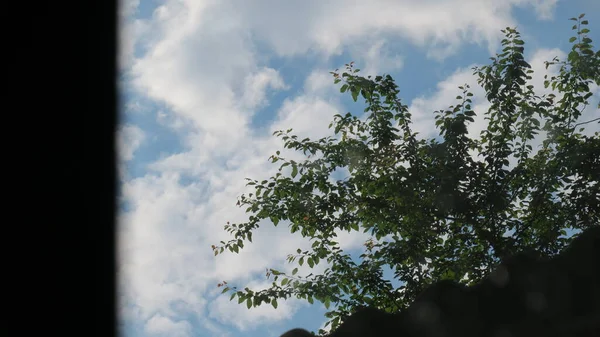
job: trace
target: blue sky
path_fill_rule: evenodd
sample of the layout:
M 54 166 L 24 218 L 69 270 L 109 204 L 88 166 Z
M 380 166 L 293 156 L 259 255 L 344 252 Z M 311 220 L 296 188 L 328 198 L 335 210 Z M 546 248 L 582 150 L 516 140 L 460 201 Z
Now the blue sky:
M 244 177 L 262 179 L 271 176 L 276 168 L 266 160 L 282 146 L 280 140 L 272 136 L 273 131 L 291 128 L 301 137 L 317 138 L 330 134 L 327 126 L 335 113 L 360 112 L 364 107 L 340 93 L 329 72 L 353 60 L 363 74 L 391 73 L 401 88 L 401 97 L 413 113 L 414 128 L 424 136 L 435 136 L 432 112 L 452 105 L 460 84 L 469 83 L 475 95 L 473 107 L 481 115 L 488 106 L 470 68 L 487 63 L 500 46 L 501 28 L 517 26 L 526 42 L 526 56 L 536 72 L 532 84 L 542 90 L 545 61 L 568 53 L 572 22 L 567 19 L 585 11 L 596 44 L 600 42 L 600 2 L 593 0 L 373 0 L 369 1 L 269 0 L 124 0 L 121 5 L 121 47 L 119 58 L 121 109 L 118 136 L 120 192 L 119 237 L 119 311 L 124 337 L 153 336 L 278 336 L 289 328 L 302 327 L 315 331 L 324 324 L 323 307 L 293 300 L 280 302 L 277 311 L 268 305 L 249 310 L 221 294 L 216 286 L 221 280 L 257 288 L 266 287 L 264 268 L 291 270 L 292 266 L 285 264 L 285 255 L 308 245 L 304 239 L 288 235 L 286 226 L 264 226 L 254 235 L 254 244 L 249 245 L 238 255 L 230 254 L 214 257 L 209 246 L 229 238 L 222 228 L 226 221 L 237 222 L 246 220 L 243 211 L 235 206 L 236 198 L 246 191 Z M 341 233 L 339 242 L 348 250 L 359 247 L 366 237 Z M 478 118 L 469 131 L 475 136 L 486 126 L 483 118 Z M 591 120 L 596 102 L 585 110 L 582 120 Z M 595 86 L 593 101 L 597 102 L 600 91 Z M 599 130 L 596 123 L 586 133 Z M 299 154 L 284 152 L 289 159 Z

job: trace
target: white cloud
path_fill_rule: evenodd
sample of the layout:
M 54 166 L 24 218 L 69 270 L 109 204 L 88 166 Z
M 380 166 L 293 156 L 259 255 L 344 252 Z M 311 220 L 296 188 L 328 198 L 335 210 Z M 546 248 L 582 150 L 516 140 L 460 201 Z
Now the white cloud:
M 146 22 L 142 20 L 138 20 L 133 17 L 137 11 L 140 3 L 140 0 L 126 0 L 119 2 L 118 11 L 119 36 L 118 39 L 118 62 L 119 69 L 124 70 L 128 68 L 133 60 L 135 48 L 144 34 L 149 28 Z
M 333 83 L 333 76 L 329 73 L 331 70 L 319 68 L 312 71 L 306 79 L 304 85 L 305 94 L 309 96 L 316 97 L 336 97 L 330 94 L 334 94 L 339 87 Z
M 145 139 L 145 135 L 144 131 L 137 126 L 133 125 L 124 125 L 119 128 L 117 132 L 117 144 L 120 161 L 128 161 L 132 160 L 135 152 L 140 146 Z
M 398 1 L 392 0 L 370 1 L 289 1 L 280 3 L 264 0 L 251 2 L 240 2 L 238 8 L 256 35 L 266 40 L 279 55 L 293 55 L 312 50 L 328 55 L 340 53 L 343 46 L 358 38 L 385 32 L 405 38 L 420 46 L 430 45 L 435 49 L 446 50 L 447 54 L 455 52 L 458 46 L 465 41 L 479 43 L 490 42 L 489 48 L 494 49 L 500 36 L 498 30 L 516 24 L 510 13 L 513 6 L 533 6 L 540 16 L 548 17 L 555 5 L 556 0 L 512 0 L 499 2 L 490 0 L 412 0 Z
M 159 110 L 156 114 L 156 119 L 157 123 L 170 129 L 176 132 L 184 132 L 186 127 L 189 120 L 177 115 L 163 110 Z
M 123 107 L 122 108 L 121 113 L 142 113 L 146 110 L 144 106 L 141 102 L 137 101 L 132 101 L 125 103 Z M 118 89 L 122 89 L 122 86 L 121 88 Z
M 142 20 L 122 18 L 120 24 L 120 33 L 118 41 L 118 67 L 122 70 L 127 70 L 132 64 L 134 60 L 135 50 L 136 47 L 142 44 L 144 35 L 148 33 L 149 29 L 148 23 Z
M 224 173 L 222 179 L 216 175 L 209 176 L 208 183 L 224 179 L 231 183 L 208 189 L 202 184 L 195 183 L 185 186 L 178 183 L 180 176 L 176 174 L 142 177 L 127 183 L 123 189 L 125 198 L 132 203 L 133 212 L 121 215 L 120 226 L 120 270 L 119 277 L 122 294 L 121 302 L 131 306 L 126 312 L 128 317 L 135 317 L 143 321 L 157 314 L 172 316 L 183 313 L 204 314 L 208 300 L 211 316 L 223 322 L 241 327 L 257 325 L 257 317 L 285 318 L 295 309 L 282 303 L 275 315 L 267 307 L 249 311 L 243 307 L 236 319 L 232 321 L 231 310 L 236 310 L 237 302 L 231 303 L 223 296 L 218 296 L 214 302 L 204 297 L 207 291 L 216 290 L 216 282 L 223 280 L 245 284 L 252 277 L 263 277 L 266 266 L 282 269 L 283 259 L 297 248 L 308 249 L 308 243 L 305 239 L 290 234 L 284 223 L 275 228 L 267 224 L 254 233 L 253 243 L 247 245 L 242 254 L 224 254 L 214 258 L 209 245 L 231 239 L 221 230 L 226 221 L 238 222 L 244 219 L 243 212 L 234 206 L 235 198 L 242 189 L 243 171 Z M 186 307 L 174 310 L 172 304 L 178 301 L 186 302 Z M 284 269 L 292 269 L 288 265 Z
M 292 126 L 296 135 L 301 139 L 309 136 L 313 138 L 317 138 L 323 136 L 329 132 L 328 123 L 331 119 L 333 115 L 339 111 L 330 103 L 320 99 L 307 97 L 299 97 L 291 101 L 286 101 L 283 105 L 278 122 L 272 126 L 272 130 L 279 129 L 284 129 L 288 126 Z
M 365 67 L 363 76 L 375 76 L 384 73 L 388 73 L 399 70 L 403 65 L 403 59 L 398 53 L 391 54 L 388 43 L 383 38 L 374 42 L 367 50 L 364 56 L 364 60 L 362 63 Z
M 252 108 L 265 104 L 266 102 L 265 92 L 268 87 L 275 89 L 286 89 L 287 87 L 277 71 L 271 68 L 264 68 L 256 72 L 248 75 L 245 80 L 245 90 L 242 95 L 241 99 L 245 107 Z
M 158 314 L 154 316 L 146 323 L 145 328 L 146 332 L 152 335 L 175 337 L 187 337 L 191 335 L 191 325 L 186 321 L 181 321 L 175 322 L 171 319 L 167 317 Z
M 555 7 L 558 1 L 559 0 L 535 0 L 531 2 L 531 4 L 534 8 L 537 14 L 540 19 L 548 20 L 553 18 L 554 10 Z
M 198 128 L 210 132 L 224 144 L 242 141 L 224 136 L 228 131 L 246 128 L 253 111 L 241 108 L 235 102 L 240 98 L 251 105 L 261 103 L 266 88 L 281 89 L 285 87 L 274 70 L 261 71 L 257 65 L 258 61 L 253 40 L 267 42 L 279 55 L 292 55 L 313 50 L 327 55 L 340 52 L 342 47 L 356 39 L 364 38 L 369 42 L 378 34 L 384 33 L 390 37 L 403 37 L 418 45 L 432 47 L 433 53 L 439 56 L 439 49 L 454 52 L 462 42 L 488 42 L 495 48 L 500 35 L 499 29 L 515 23 L 510 14 L 511 5 L 533 5 L 537 8 L 551 8 L 554 1 L 514 0 L 494 3 L 490 0 L 434 1 L 376 1 L 347 3 L 347 1 L 290 1 L 283 3 L 226 1 L 216 2 L 195 0 L 191 1 L 168 1 L 156 10 L 151 22 L 153 40 L 146 55 L 134 61 L 131 71 L 136 87 L 151 98 L 167 103 L 175 113 L 188 118 Z M 369 72 L 401 67 L 401 59 L 396 55 L 387 55 L 385 42 L 377 37 L 364 54 Z
M 139 6 L 140 2 L 140 0 L 122 0 L 124 1 L 119 1 L 119 16 L 122 17 L 128 17 L 134 14 Z
M 256 1 L 252 3 L 231 1 L 166 1 L 155 10 L 152 19 L 139 24 L 151 27 L 145 35 L 148 51 L 144 56 L 134 60 L 130 72 L 135 88 L 149 98 L 166 103 L 170 111 L 160 115 L 162 122 L 167 115 L 176 127 L 184 125 L 197 130 L 188 134 L 184 142 L 189 148 L 202 146 L 201 154 L 196 153 L 201 159 L 192 159 L 195 165 L 202 165 L 216 156 L 226 157 L 247 146 L 248 126 L 256 107 L 264 106 L 267 90 L 281 90 L 287 87 L 276 70 L 259 66 L 254 41 L 264 41 L 282 56 L 315 50 L 328 54 L 359 37 L 371 42 L 363 53 L 368 72 L 392 70 L 401 66 L 401 58 L 388 52 L 388 46 L 382 38 L 372 39 L 377 34 L 384 33 L 390 37 L 400 35 L 424 47 L 428 40 L 434 47 L 442 41 L 450 41 L 450 45 L 456 46 L 463 41 L 488 41 L 495 43 L 499 28 L 513 23 L 509 13 L 511 4 L 524 5 L 531 2 L 514 0 L 500 3 L 486 1 L 379 1 L 351 3 L 341 2 L 310 2 L 291 1 L 279 4 L 265 1 Z M 332 103 L 313 95 L 310 99 L 301 97 L 289 102 L 285 109 L 297 111 L 277 123 L 312 132 L 317 122 L 300 116 L 301 121 L 292 119 L 297 113 L 310 106 L 332 110 Z M 326 86 L 313 81 L 314 86 L 307 88 L 307 94 Z M 328 112 L 315 116 L 321 120 L 328 118 Z M 548 2 L 535 2 L 538 7 Z M 462 15 L 465 11 L 473 14 Z

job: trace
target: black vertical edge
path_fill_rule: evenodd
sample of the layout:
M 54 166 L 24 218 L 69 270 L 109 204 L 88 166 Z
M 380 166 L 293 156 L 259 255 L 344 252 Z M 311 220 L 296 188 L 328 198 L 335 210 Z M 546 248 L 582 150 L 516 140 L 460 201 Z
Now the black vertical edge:
M 3 280 L 8 282 L 8 314 L 0 330 L 0 335 L 12 335 L 5 330 L 28 335 L 86 335 L 108 337 L 117 335 L 116 266 L 116 196 L 117 192 L 115 134 L 118 118 L 117 71 L 117 0 L 67 1 L 53 2 L 12 2 L 3 7 L 2 14 L 8 19 L 1 21 L 6 34 L 3 75 L 3 127 L 5 159 L 3 187 L 15 185 L 14 190 L 3 190 L 4 207 L 3 236 L 6 250 Z
M 117 68 L 118 0 L 113 0 L 89 1 L 93 9 L 89 12 L 87 44 L 88 94 L 85 122 L 85 167 L 94 172 L 96 179 L 88 174 L 86 181 L 88 189 L 85 193 L 89 200 L 86 204 L 87 221 L 93 242 L 95 268 L 93 273 L 96 286 L 91 296 L 95 297 L 96 306 L 93 324 L 90 328 L 94 335 L 104 337 L 117 335 L 116 298 L 116 194 L 117 190 L 116 169 L 116 144 L 115 135 L 118 119 Z

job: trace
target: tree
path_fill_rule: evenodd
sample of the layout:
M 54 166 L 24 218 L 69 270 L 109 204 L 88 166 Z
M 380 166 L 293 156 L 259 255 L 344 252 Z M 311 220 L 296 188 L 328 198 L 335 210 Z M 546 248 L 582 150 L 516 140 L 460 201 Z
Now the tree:
M 344 73 L 332 72 L 336 84 L 341 83 L 340 92 L 350 94 L 355 102 L 365 100 L 365 116 L 336 115 L 330 125 L 335 135 L 316 140 L 300 139 L 288 130 L 274 133 L 283 140 L 285 148 L 301 151 L 307 158 L 303 161 L 285 160 L 278 152 L 270 158 L 273 163 L 282 162 L 278 173 L 266 180 L 247 179 L 256 192 L 240 196 L 238 203 L 250 215 L 247 222 L 224 226 L 234 239 L 212 247 L 216 256 L 226 250 L 238 253 L 246 242 L 252 242 L 252 234 L 261 220 L 268 219 L 276 226 L 282 221 L 290 221 L 289 230 L 312 240 L 312 249 L 287 256 L 287 262 L 313 266 L 326 261 L 328 266 L 322 274 L 299 276 L 297 267 L 289 274 L 272 269 L 268 269 L 267 278 L 273 276 L 272 286 L 266 290 L 239 289 L 222 282 L 223 290 L 250 308 L 267 302 L 277 308 L 277 300 L 295 297 L 311 302 L 320 301 L 328 308 L 332 302 L 337 306 L 326 314 L 334 329 L 344 316 L 362 306 L 376 307 L 391 313 L 401 311 L 427 286 L 439 280 L 452 280 L 468 285 L 480 281 L 502 257 L 526 250 L 535 250 L 546 256 L 554 256 L 567 244 L 566 229 L 583 229 L 600 224 L 600 137 L 597 131 L 592 137 L 582 134 L 585 125 L 600 120 L 578 121 L 592 94 L 590 84 L 600 85 L 600 52 L 594 52 L 584 14 L 572 19 L 577 35 L 570 39 L 573 48 L 565 61 L 555 59 L 546 63 L 546 68 L 559 66 L 559 75 L 546 78 L 544 86 L 553 88 L 553 94 L 536 95 L 531 81 L 533 71 L 524 58 L 524 43 L 516 29 L 505 28 L 502 52 L 491 59 L 491 64 L 474 70 L 491 106 L 485 114 L 488 124 L 478 139 L 470 138 L 466 130 L 476 115 L 471 106 L 473 96 L 468 85 L 460 86 L 457 102 L 446 110 L 434 112 L 439 137 L 421 140 L 411 128 L 411 113 L 399 97 L 399 89 L 390 75 L 361 77 L 351 62 Z M 371 236 L 357 262 L 341 249 L 335 239 L 338 230 L 368 232 Z M 390 267 L 402 285 L 398 289 L 382 276 L 384 266 Z M 339 168 L 348 169 L 349 177 L 335 181 L 329 178 Z M 542 131 L 546 136 L 536 152 L 530 143 Z

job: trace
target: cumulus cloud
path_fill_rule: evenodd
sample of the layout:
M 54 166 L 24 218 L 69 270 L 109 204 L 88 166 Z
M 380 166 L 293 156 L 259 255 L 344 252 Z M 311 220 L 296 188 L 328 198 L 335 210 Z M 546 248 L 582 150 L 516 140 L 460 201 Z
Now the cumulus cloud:
M 134 14 L 139 6 L 140 2 L 139 0 L 126 0 L 122 1 L 119 1 L 119 8 L 118 12 L 120 17 L 128 17 Z
M 155 39 L 145 56 L 134 61 L 132 71 L 135 86 L 152 98 L 169 104 L 177 114 L 187 116 L 199 129 L 220 131 L 219 138 L 223 135 L 223 129 L 244 128 L 252 111 L 243 111 L 232 106 L 237 97 L 242 96 L 246 102 L 258 104 L 264 96 L 264 90 L 272 83 L 271 89 L 280 89 L 284 87 L 274 70 L 260 73 L 253 41 L 264 41 L 280 55 L 289 56 L 314 50 L 327 55 L 341 51 L 340 47 L 356 38 L 365 37 L 368 41 L 376 33 L 387 33 L 392 38 L 403 37 L 420 46 L 430 46 L 439 57 L 439 48 L 455 50 L 462 42 L 489 42 L 495 49 L 499 36 L 499 29 L 515 23 L 509 13 L 513 5 L 532 5 L 536 8 L 552 8 L 554 1 L 512 0 L 499 3 L 485 0 L 430 1 L 379 1 L 350 3 L 339 1 L 291 1 L 279 4 L 268 1 L 243 2 L 237 1 L 169 1 L 155 10 L 152 23 Z M 369 46 L 364 56 L 372 72 L 401 67 L 401 59 L 395 54 L 385 55 L 385 41 L 376 38 L 374 43 Z M 259 81 L 250 86 L 249 81 Z
M 249 122 L 258 107 L 264 106 L 267 90 L 284 90 L 286 86 L 277 70 L 259 65 L 255 41 L 265 43 L 282 56 L 315 51 L 329 55 L 358 37 L 371 42 L 362 54 L 369 72 L 392 70 L 401 66 L 401 57 L 388 50 L 389 45 L 381 38 L 373 39 L 374 34 L 384 33 L 390 38 L 403 37 L 421 46 L 453 45 L 474 41 L 495 43 L 498 36 L 498 29 L 514 23 L 510 15 L 511 5 L 547 5 L 550 1 L 509 1 L 500 3 L 487 1 L 381 1 L 348 3 L 339 1 L 328 2 L 314 1 L 291 1 L 279 4 L 266 1 L 247 2 L 233 1 L 176 1 L 172 0 L 155 9 L 152 17 L 142 23 L 152 27 L 147 39 L 147 51 L 144 56 L 134 59 L 129 72 L 134 87 L 149 98 L 166 104 L 172 110 L 159 116 L 173 115 L 171 119 L 195 128 L 183 142 L 190 147 L 203 146 L 201 157 L 206 158 L 195 164 L 203 164 L 215 156 L 229 156 L 247 144 Z M 321 104 L 320 109 L 333 103 L 313 98 L 311 103 L 302 98 L 288 103 L 287 110 L 310 104 Z M 293 122 L 289 118 L 281 122 Z M 467 11 L 472 15 L 461 15 Z
M 536 12 L 538 16 L 538 18 L 542 19 L 547 20 L 551 19 L 553 16 L 555 7 L 558 1 L 559 0 L 536 0 L 531 2 L 531 4 Z
M 304 92 L 306 96 L 317 97 L 327 97 L 336 96 L 330 95 L 336 92 L 337 87 L 333 82 L 333 76 L 329 73 L 331 69 L 317 68 L 312 71 L 306 79 L 304 83 Z
M 299 54 L 311 50 L 328 55 L 340 53 L 345 45 L 354 39 L 384 32 L 407 39 L 416 45 L 423 47 L 427 45 L 437 51 L 441 50 L 448 54 L 456 52 L 458 46 L 465 42 L 487 43 L 492 51 L 500 37 L 498 29 L 516 24 L 510 13 L 513 6 L 533 6 L 540 17 L 546 18 L 550 16 L 557 0 L 512 0 L 499 2 L 490 0 L 454 0 L 450 1 L 428 0 L 416 0 L 396 1 L 392 0 L 370 1 L 288 1 L 284 3 L 276 3 L 266 0 L 251 2 L 240 2 L 240 12 L 245 13 L 244 18 L 256 33 L 270 44 L 277 54 L 284 56 Z
M 158 124 L 166 127 L 176 132 L 183 132 L 188 124 L 189 119 L 187 119 L 179 115 L 174 114 L 163 110 L 159 110 L 156 114 L 156 120 Z
M 256 72 L 248 75 L 245 80 L 245 91 L 243 92 L 241 100 L 246 107 L 253 108 L 266 103 L 265 98 L 265 93 L 267 88 L 278 89 L 284 89 L 288 88 L 277 71 L 271 68 L 264 68 Z
M 117 63 L 120 70 L 126 70 L 132 63 L 134 56 L 135 46 L 140 43 L 143 36 L 149 29 L 147 22 L 134 18 L 134 16 L 138 9 L 140 2 L 139 0 L 127 0 L 119 2 L 118 11 L 119 34 L 118 41 L 118 52 Z
M 119 279 L 124 302 L 131 302 L 140 319 L 145 320 L 157 313 L 174 314 L 170 304 L 176 301 L 183 301 L 189 305 L 191 310 L 201 312 L 204 301 L 200 296 L 206 285 L 202 271 L 196 268 L 189 268 L 190 261 L 202 266 L 209 257 L 205 252 L 209 247 L 198 247 L 200 230 L 188 227 L 194 225 L 188 223 L 186 219 L 202 212 L 202 208 L 195 205 L 197 191 L 192 187 L 182 190 L 177 182 L 178 176 L 173 174 L 166 174 L 159 177 L 145 177 L 124 183 L 122 189 L 125 200 L 131 203 L 132 212 L 122 214 L 119 218 L 120 250 Z
M 231 313 L 238 309 L 237 302 L 230 303 L 225 296 L 216 296 L 215 300 L 206 297 L 207 292 L 215 291 L 217 281 L 225 280 L 246 284 L 250 277 L 263 277 L 265 267 L 275 267 L 283 270 L 283 258 L 297 248 L 307 249 L 310 243 L 301 237 L 290 235 L 285 224 L 281 224 L 276 228 L 269 226 L 262 227 L 254 235 L 253 243 L 247 245 L 242 254 L 225 254 L 213 258 L 210 245 L 230 238 L 221 230 L 226 221 L 238 222 L 244 219 L 243 213 L 233 205 L 239 191 L 243 190 L 243 171 L 237 172 L 228 172 L 222 176 L 209 176 L 206 184 L 193 183 L 183 187 L 179 182 L 181 175 L 175 174 L 139 178 L 127 183 L 123 189 L 125 197 L 132 204 L 133 211 L 120 216 L 120 264 L 119 275 L 123 304 L 129 303 L 128 316 L 144 321 L 158 313 L 171 316 L 188 312 L 197 315 L 208 313 L 219 321 L 236 325 L 241 328 L 253 327 L 268 316 L 272 319 L 287 318 L 298 306 L 287 307 L 284 302 L 276 313 L 267 307 L 248 311 L 244 306 L 235 320 L 231 320 Z M 178 301 L 186 302 L 186 306 L 174 310 L 172 304 Z M 217 186 L 205 187 L 217 179 Z M 223 181 L 231 181 L 227 186 Z
M 364 71 L 364 76 L 375 76 L 384 73 L 388 73 L 400 70 L 403 65 L 403 58 L 397 53 L 391 52 L 389 49 L 389 45 L 384 39 L 380 39 L 371 44 L 362 57 L 363 57 Z
M 178 337 L 187 337 L 191 335 L 191 325 L 186 321 L 179 321 L 175 322 L 169 318 L 158 314 L 149 319 L 145 326 L 145 331 L 151 335 L 161 336 Z
M 119 128 L 117 132 L 117 141 L 118 153 L 121 161 L 128 161 L 132 160 L 135 152 L 139 147 L 145 139 L 145 135 L 144 131 L 137 126 L 133 125 L 124 125 Z
M 323 99 L 309 96 L 300 96 L 291 100 L 285 100 L 279 113 L 279 120 L 271 126 L 271 131 L 284 130 L 292 126 L 295 134 L 301 139 L 305 137 L 310 137 L 314 139 L 324 136 L 330 132 L 328 125 L 331 120 L 333 115 L 340 112 L 334 104 Z

